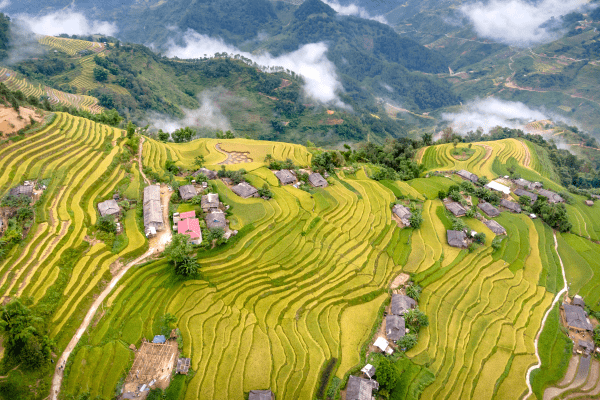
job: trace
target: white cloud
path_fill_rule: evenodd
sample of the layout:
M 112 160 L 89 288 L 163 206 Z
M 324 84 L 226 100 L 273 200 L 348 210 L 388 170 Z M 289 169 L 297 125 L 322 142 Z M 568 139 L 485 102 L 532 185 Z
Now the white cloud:
M 261 66 L 272 67 L 283 67 L 303 76 L 305 82 L 304 89 L 307 96 L 323 103 L 331 103 L 341 107 L 345 106 L 339 98 L 337 93 L 343 89 L 337 75 L 335 65 L 326 57 L 327 47 L 324 43 L 316 43 L 304 45 L 295 51 L 275 57 L 268 53 L 258 54 L 247 53 L 227 44 L 221 39 L 215 39 L 198 33 L 194 31 L 189 31 L 184 39 L 186 45 L 180 46 L 172 44 L 166 53 L 168 57 L 191 58 L 201 58 L 205 56 L 212 56 L 216 53 L 240 54 Z
M 550 118 L 544 112 L 532 109 L 520 102 L 504 101 L 491 97 L 483 100 L 477 99 L 465 105 L 464 110 L 459 113 L 442 113 L 442 119 L 448 122 L 451 127 L 456 131 L 463 133 L 470 131 L 474 131 L 479 127 L 483 128 L 484 132 L 489 132 L 489 130 L 497 126 L 513 128 L 521 128 L 530 121 L 535 120 L 542 120 Z
M 340 15 L 348 15 L 357 16 L 364 19 L 368 19 L 377 21 L 381 23 L 388 24 L 388 23 L 384 16 L 371 16 L 366 9 L 362 7 L 352 3 L 345 5 L 340 4 L 337 0 L 323 0 L 325 4 L 329 5 L 332 8 Z
M 580 9 L 587 5 L 588 0 L 543 0 L 536 3 L 531 3 L 521 0 L 493 0 L 485 4 L 481 2 L 465 5 L 460 8 L 473 24 L 478 35 L 512 45 L 520 45 L 524 46 L 534 43 L 553 41 L 560 33 L 551 31 L 539 26 L 550 20 Z
M 10 4 L 10 0 L 1 0 L 0 3 L 0 10 L 5 8 L 9 6 Z
M 19 20 L 29 29 L 38 34 L 54 36 L 62 34 L 77 35 L 101 34 L 110 36 L 114 36 L 118 30 L 116 24 L 104 21 L 91 21 L 87 19 L 83 13 L 70 10 L 64 10 L 41 16 L 33 16 L 25 14 L 20 14 L 15 17 Z

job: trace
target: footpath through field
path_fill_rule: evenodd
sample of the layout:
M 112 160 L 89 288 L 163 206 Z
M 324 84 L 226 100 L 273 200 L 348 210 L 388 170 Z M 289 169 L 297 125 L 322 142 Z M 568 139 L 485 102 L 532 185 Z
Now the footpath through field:
M 538 344 L 539 338 L 544 328 L 548 315 L 552 311 L 562 295 L 568 291 L 566 275 L 563 262 L 558 251 L 558 244 L 556 236 L 556 231 L 554 231 L 554 240 L 556 253 L 558 257 L 561 267 L 564 285 L 562 290 L 556 295 L 551 305 L 548 309 L 544 316 L 539 330 L 535 338 L 534 342 L 535 354 L 538 361 L 537 363 L 529 368 L 526 375 L 526 382 L 528 389 L 528 393 L 524 396 L 524 400 L 528 399 L 533 393 L 531 384 L 530 379 L 532 371 L 541 367 L 541 360 L 539 355 Z
M 117 285 L 117 284 L 130 268 L 141 263 L 152 255 L 161 253 L 172 238 L 172 232 L 169 221 L 168 214 L 171 193 L 165 185 L 161 189 L 161 202 L 163 209 L 163 217 L 165 221 L 166 229 L 161 232 L 151 241 L 149 250 L 141 256 L 130 262 L 113 277 L 109 285 L 105 288 L 94 302 L 85 317 L 82 323 L 65 349 L 57 362 L 55 372 L 52 381 L 50 400 L 58 400 L 58 396 L 61 387 L 65 365 L 70 355 L 89 326 L 98 308 Z M 140 172 L 145 180 L 149 185 L 149 181 L 143 173 L 140 167 Z M 143 137 L 140 144 L 140 150 L 143 144 Z M 140 153 L 140 165 L 141 167 L 141 151 Z

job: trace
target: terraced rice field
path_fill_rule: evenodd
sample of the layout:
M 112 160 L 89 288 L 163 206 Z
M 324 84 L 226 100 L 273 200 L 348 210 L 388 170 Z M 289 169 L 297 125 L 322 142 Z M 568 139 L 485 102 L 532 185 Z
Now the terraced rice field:
M 84 50 L 88 50 L 96 52 L 102 52 L 105 48 L 104 44 L 96 42 L 92 42 L 81 40 L 55 37 L 51 36 L 43 36 L 39 38 L 39 42 L 44 45 L 60 50 L 69 55 L 75 55 Z
M 50 179 L 50 183 L 41 200 L 36 203 L 36 221 L 26 241 L 17 246 L 0 264 L 0 298 L 19 296 L 31 298 L 35 307 L 39 307 L 49 313 L 51 322 L 51 335 L 57 342 L 60 351 L 70 339 L 75 328 L 79 325 L 81 316 L 95 295 L 111 276 L 109 266 L 121 257 L 128 258 L 145 249 L 146 240 L 137 228 L 134 210 L 128 211 L 124 217 L 128 245 L 121 253 L 115 254 L 102 243 L 91 246 L 84 241 L 90 226 L 97 220 L 95 205 L 100 194 L 111 195 L 110 188 L 124 177 L 124 171 L 111 165 L 116 156 L 124 149 L 119 145 L 105 152 L 105 145 L 123 136 L 123 131 L 59 112 L 52 123 L 21 141 L 7 144 L 0 148 L 0 167 L 3 173 L 0 179 L 0 193 L 5 194 L 11 188 L 27 179 Z M 67 261 L 74 257 L 77 261 L 72 264 Z
M 94 113 L 101 113 L 103 108 L 98 104 L 98 100 L 94 97 L 63 92 L 47 86 L 32 84 L 25 79 L 19 77 L 14 71 L 0 67 L 0 82 L 4 83 L 10 90 L 20 90 L 27 96 L 33 96 L 39 99 L 43 96 L 48 97 L 50 103 L 54 105 L 59 104 L 67 106 L 74 107 Z
M 143 154 L 143 162 L 145 166 L 150 166 L 155 172 L 164 172 L 165 160 L 174 160 L 180 165 L 193 170 L 195 157 L 200 154 L 204 155 L 206 167 L 218 171 L 221 167 L 220 163 L 224 162 L 227 158 L 227 152 L 249 153 L 247 155 L 253 162 L 228 165 L 228 169 L 244 169 L 248 171 L 254 170 L 265 165 L 264 159 L 267 154 L 271 154 L 277 160 L 291 159 L 298 166 L 309 166 L 312 156 L 304 146 L 288 143 L 259 141 L 247 139 L 232 139 L 228 140 L 218 139 L 198 139 L 188 143 L 163 143 L 150 139 L 144 141 Z M 218 143 L 222 151 L 218 151 L 216 147 Z

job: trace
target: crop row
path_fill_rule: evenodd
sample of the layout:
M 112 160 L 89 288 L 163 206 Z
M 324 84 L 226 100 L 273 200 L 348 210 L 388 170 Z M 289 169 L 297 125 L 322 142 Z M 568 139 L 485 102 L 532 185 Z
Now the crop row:
M 50 36 L 44 36 L 39 39 L 40 44 L 49 46 L 62 51 L 69 55 L 73 56 L 80 52 L 84 50 L 89 50 L 97 52 L 104 50 L 104 46 L 102 43 L 85 41 L 76 39 L 62 38 Z

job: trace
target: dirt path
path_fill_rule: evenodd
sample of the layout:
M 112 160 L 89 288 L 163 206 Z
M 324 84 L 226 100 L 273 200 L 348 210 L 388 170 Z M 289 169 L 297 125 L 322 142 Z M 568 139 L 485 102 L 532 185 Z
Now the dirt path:
M 62 382 L 65 364 L 73 350 L 92 321 L 97 310 L 106 298 L 112 291 L 120 280 L 127 272 L 130 268 L 143 262 L 153 255 L 161 253 L 172 238 L 172 232 L 168 216 L 171 193 L 166 185 L 161 186 L 161 203 L 163 210 L 163 216 L 165 223 L 165 230 L 158 233 L 157 236 L 151 239 L 149 245 L 149 250 L 141 256 L 130 262 L 117 273 L 112 279 L 109 284 L 101 293 L 91 306 L 80 326 L 56 363 L 56 367 L 51 386 L 50 400 L 57 400 L 60 390 Z M 148 181 L 145 176 L 144 180 Z
M 535 354 L 538 361 L 537 363 L 529 368 L 526 375 L 526 382 L 528 389 L 528 393 L 524 396 L 524 400 L 529 398 L 533 393 L 531 384 L 530 380 L 532 371 L 541 367 L 541 360 L 539 354 L 538 344 L 540 335 L 543 330 L 548 316 L 550 312 L 551 312 L 562 295 L 568 291 L 568 287 L 567 282 L 566 275 L 563 262 L 558 251 L 558 245 L 556 236 L 556 232 L 554 230 L 554 240 L 556 253 L 560 262 L 562 273 L 563 281 L 564 285 L 562 290 L 556 295 L 551 305 L 548 309 L 544 316 L 539 330 L 534 340 Z
M 146 139 L 142 136 L 141 135 L 138 153 L 138 163 L 139 171 L 140 173 L 147 185 L 151 184 L 143 172 L 142 161 L 142 156 L 143 144 L 145 140 Z

